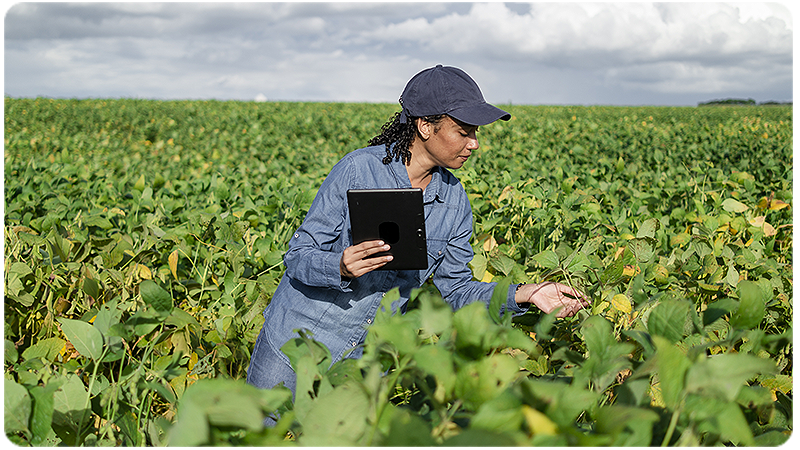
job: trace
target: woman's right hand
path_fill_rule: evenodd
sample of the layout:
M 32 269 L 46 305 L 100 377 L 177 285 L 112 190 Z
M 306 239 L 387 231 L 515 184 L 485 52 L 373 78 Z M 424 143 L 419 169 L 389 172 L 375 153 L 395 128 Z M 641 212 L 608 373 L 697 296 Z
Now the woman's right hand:
M 383 251 L 388 251 L 390 246 L 379 239 L 373 241 L 366 241 L 356 245 L 346 248 L 343 253 L 340 263 L 340 272 L 343 277 L 350 278 L 357 278 L 369 272 L 379 268 L 393 259 L 391 255 L 379 257 L 369 258 L 370 256 Z

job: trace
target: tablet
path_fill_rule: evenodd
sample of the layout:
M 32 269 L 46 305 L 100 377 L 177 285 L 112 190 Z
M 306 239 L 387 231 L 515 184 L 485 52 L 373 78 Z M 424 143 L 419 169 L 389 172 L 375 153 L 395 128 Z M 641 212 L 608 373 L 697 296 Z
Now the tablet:
M 422 190 L 418 189 L 352 189 L 347 191 L 349 212 L 354 245 L 369 240 L 382 240 L 391 246 L 390 251 L 377 253 L 371 257 L 393 255 L 393 260 L 376 270 L 419 270 L 426 269 L 428 265 L 426 237 Z

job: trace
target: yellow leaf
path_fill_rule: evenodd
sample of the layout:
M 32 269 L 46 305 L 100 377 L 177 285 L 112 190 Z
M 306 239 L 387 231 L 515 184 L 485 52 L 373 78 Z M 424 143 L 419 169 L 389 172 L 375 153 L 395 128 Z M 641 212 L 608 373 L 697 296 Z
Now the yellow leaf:
M 528 426 L 532 434 L 537 435 L 556 435 L 558 432 L 556 424 L 543 413 L 527 405 L 522 405 L 522 411 Z
M 148 280 L 152 279 L 152 274 L 151 270 L 147 267 L 141 264 L 137 264 L 137 270 L 139 275 L 142 279 L 146 279 Z
M 777 232 L 775 228 L 770 224 L 768 222 L 764 222 L 762 228 L 764 232 L 766 237 L 774 236 Z
M 630 301 L 625 294 L 615 294 L 612 300 L 612 306 L 616 309 L 622 312 L 627 314 L 632 311 L 632 306 Z
M 656 407 L 666 407 L 664 402 L 663 397 L 661 390 L 660 382 L 652 382 L 650 389 L 650 395 L 651 399 L 650 404 Z
M 769 209 L 772 210 L 779 210 L 791 206 L 787 203 L 780 200 L 773 200 L 770 204 Z
M 498 200 L 501 201 L 509 197 L 513 188 L 510 186 L 506 186 L 503 190 Z
M 483 246 L 483 250 L 488 252 L 497 247 L 497 243 L 494 237 L 493 236 L 489 236 L 489 238 L 484 242 Z
M 491 282 L 491 281 L 494 277 L 489 271 L 485 271 L 485 272 L 481 280 L 483 282 Z
M 665 284 L 668 282 L 669 272 L 663 265 L 657 264 L 653 270 L 654 276 L 656 283 L 661 284 Z
M 765 222 L 765 216 L 759 216 L 749 220 L 750 225 L 757 227 L 758 227 L 762 226 Z
M 178 279 L 177 274 L 178 252 L 179 251 L 175 250 L 169 255 L 168 259 L 169 267 L 171 272 L 176 280 Z
M 198 353 L 192 352 L 189 359 L 187 366 L 189 370 L 192 370 L 197 363 L 199 359 L 199 358 L 197 354 Z

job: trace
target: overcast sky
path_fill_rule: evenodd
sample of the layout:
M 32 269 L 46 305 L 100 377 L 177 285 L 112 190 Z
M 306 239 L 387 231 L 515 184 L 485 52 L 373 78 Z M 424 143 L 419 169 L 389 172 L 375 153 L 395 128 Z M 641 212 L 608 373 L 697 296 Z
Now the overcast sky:
M 692 105 L 715 98 L 751 98 L 757 101 L 792 101 L 793 78 L 793 10 L 781 3 L 373 3 L 22 3 L 7 7 L 4 23 L 4 93 L 13 97 L 205 99 L 396 102 L 406 82 L 418 71 L 440 63 L 463 68 L 479 83 L 488 102 L 523 104 Z

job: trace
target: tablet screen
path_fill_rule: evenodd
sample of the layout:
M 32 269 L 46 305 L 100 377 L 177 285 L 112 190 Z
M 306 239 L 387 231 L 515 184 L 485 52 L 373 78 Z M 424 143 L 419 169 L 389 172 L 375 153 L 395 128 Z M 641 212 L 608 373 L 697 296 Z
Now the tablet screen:
M 391 246 L 389 252 L 380 252 L 372 257 L 392 254 L 393 260 L 376 270 L 417 270 L 426 269 L 428 264 L 424 213 L 421 189 L 368 189 L 360 190 L 352 189 L 347 192 L 350 219 L 354 245 L 369 240 L 382 240 Z

